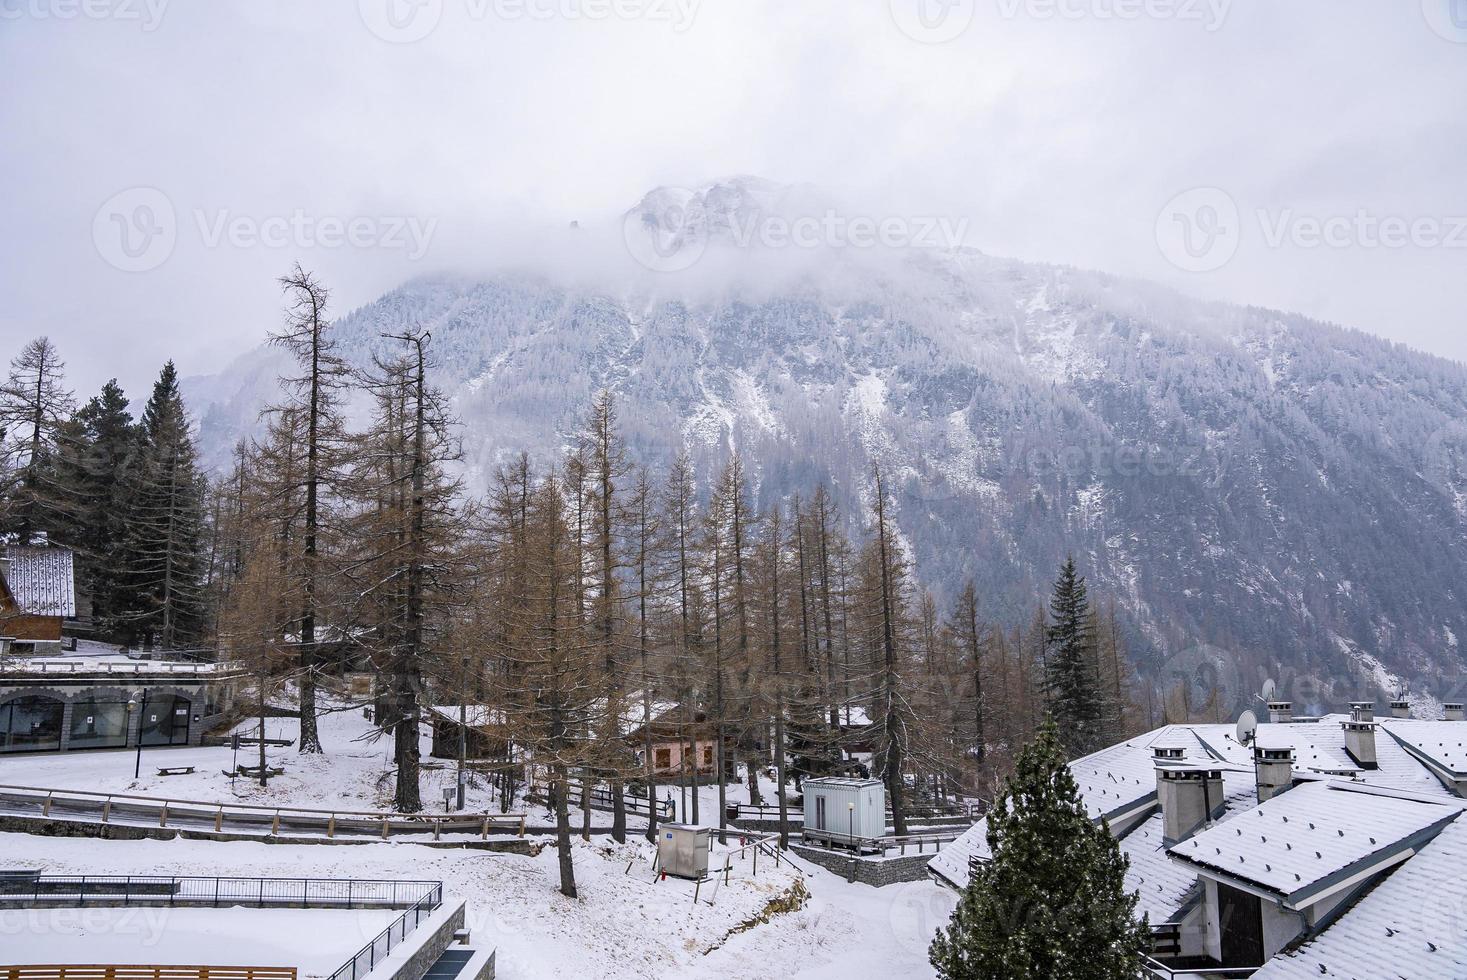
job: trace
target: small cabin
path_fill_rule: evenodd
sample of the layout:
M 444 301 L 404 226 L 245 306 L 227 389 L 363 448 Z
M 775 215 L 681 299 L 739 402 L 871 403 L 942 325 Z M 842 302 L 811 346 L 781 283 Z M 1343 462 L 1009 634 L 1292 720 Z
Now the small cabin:
M 807 840 L 828 845 L 857 847 L 886 835 L 886 806 L 884 785 L 880 780 L 843 777 L 822 777 L 805 780 L 803 784 L 804 816 L 804 836 Z

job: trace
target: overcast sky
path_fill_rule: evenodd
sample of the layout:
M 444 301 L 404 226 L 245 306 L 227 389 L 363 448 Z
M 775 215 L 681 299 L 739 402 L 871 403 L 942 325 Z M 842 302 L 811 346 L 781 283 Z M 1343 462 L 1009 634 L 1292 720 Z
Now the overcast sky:
M 1190 293 L 1288 309 L 1357 327 L 1462 360 L 1467 351 L 1467 0 L 530 0 L 0 0 L 0 222 L 0 335 L 5 355 L 41 332 L 59 341 L 75 388 L 87 394 L 115 374 L 136 394 L 168 356 L 188 374 L 217 369 L 279 322 L 276 277 L 298 258 L 333 286 L 341 313 L 424 271 L 489 268 L 535 230 L 618 215 L 656 185 L 690 186 L 729 173 L 821 185 L 874 217 L 939 215 L 967 221 L 967 242 L 994 254 L 1067 263 L 1171 282 Z

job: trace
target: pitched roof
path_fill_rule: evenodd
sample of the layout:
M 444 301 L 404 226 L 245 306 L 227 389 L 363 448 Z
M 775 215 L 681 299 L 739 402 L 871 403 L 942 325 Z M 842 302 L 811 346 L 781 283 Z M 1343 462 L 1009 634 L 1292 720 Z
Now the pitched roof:
M 1237 818 L 1215 826 L 1172 847 L 1168 853 L 1190 864 L 1256 885 L 1281 896 L 1293 904 L 1310 901 L 1352 875 L 1398 855 L 1406 855 L 1462 813 L 1459 806 L 1353 791 L 1341 783 L 1306 783 L 1273 798 Z
M 1387 733 L 1410 754 L 1424 761 L 1428 760 L 1451 774 L 1467 774 L 1467 725 L 1462 722 L 1434 721 L 1407 721 L 1395 720 L 1381 723 Z
M 1460 913 L 1467 904 L 1467 821 L 1460 820 L 1448 826 L 1418 854 L 1360 900 L 1319 937 L 1275 958 L 1253 975 L 1256 980 L 1301 980 L 1324 977 L 1339 980 L 1370 980 L 1381 977 L 1467 977 L 1467 922 Z
M 71 617 L 76 616 L 75 584 L 73 552 L 65 548 L 22 546 L 6 546 L 7 566 L 4 573 L 5 581 L 20 611 L 29 615 Z

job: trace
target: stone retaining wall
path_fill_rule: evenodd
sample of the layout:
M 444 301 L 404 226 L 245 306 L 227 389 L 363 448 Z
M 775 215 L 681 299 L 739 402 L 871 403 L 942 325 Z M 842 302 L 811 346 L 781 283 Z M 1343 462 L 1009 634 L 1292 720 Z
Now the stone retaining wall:
M 848 880 L 878 887 L 899 883 L 925 879 L 928 875 L 927 867 L 933 856 L 931 853 L 893 857 L 857 857 L 845 852 L 803 845 L 792 844 L 791 849 L 802 857 Z

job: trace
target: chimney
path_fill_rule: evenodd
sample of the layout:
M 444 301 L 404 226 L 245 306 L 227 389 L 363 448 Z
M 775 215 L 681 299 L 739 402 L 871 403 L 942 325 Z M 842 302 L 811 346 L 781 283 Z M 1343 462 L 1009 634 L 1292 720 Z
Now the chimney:
M 1273 701 L 1268 704 L 1270 722 L 1277 724 L 1286 724 L 1292 722 L 1292 703 L 1287 701 Z
M 1374 721 L 1375 705 L 1373 701 L 1356 701 L 1349 704 L 1352 721 L 1359 723 Z
M 1346 751 L 1359 766 L 1366 770 L 1374 770 L 1378 769 L 1375 744 L 1375 724 L 1369 720 L 1361 720 L 1352 717 L 1350 721 L 1342 722 Z M 1352 716 L 1356 714 L 1352 709 Z
M 1411 706 L 1409 701 L 1405 700 L 1393 700 L 1391 703 L 1392 716 L 1397 719 L 1409 719 L 1411 716 Z
M 1262 803 L 1292 788 L 1294 755 L 1292 747 L 1282 748 L 1268 748 L 1255 745 L 1254 752 L 1258 800 Z
M 1464 721 L 1464 704 L 1457 702 L 1448 702 L 1443 704 L 1444 718 L 1445 721 Z
M 1183 749 L 1167 747 L 1154 749 L 1154 759 L 1157 764 L 1157 789 L 1163 815 L 1164 843 L 1171 845 L 1191 837 L 1224 811 L 1225 794 L 1221 770 L 1186 767 L 1183 761 Z

